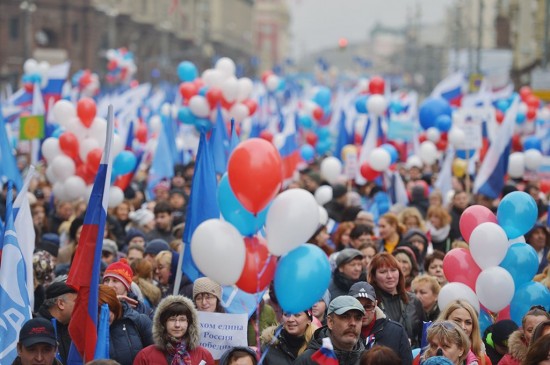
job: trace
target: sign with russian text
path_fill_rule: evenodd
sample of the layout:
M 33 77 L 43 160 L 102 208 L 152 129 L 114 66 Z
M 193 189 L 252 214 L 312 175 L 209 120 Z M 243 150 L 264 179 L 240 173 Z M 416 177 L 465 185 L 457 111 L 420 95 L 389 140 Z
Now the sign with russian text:
M 248 318 L 247 314 L 239 314 L 219 313 L 205 312 L 199 311 L 198 313 L 200 332 L 200 345 L 209 350 L 215 360 L 218 360 L 225 351 L 236 346 L 247 346 L 247 338 Z

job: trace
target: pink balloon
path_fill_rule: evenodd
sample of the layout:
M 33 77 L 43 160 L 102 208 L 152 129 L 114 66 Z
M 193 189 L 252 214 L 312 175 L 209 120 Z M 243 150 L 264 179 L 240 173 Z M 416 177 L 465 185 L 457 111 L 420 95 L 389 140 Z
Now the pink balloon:
M 510 304 L 503 309 L 499 311 L 497 316 L 496 321 L 500 321 L 506 319 L 511 319 L 510 312 Z
M 459 225 L 462 236 L 466 242 L 469 242 L 472 231 L 479 225 L 483 223 L 490 222 L 498 224 L 497 219 L 494 213 L 489 209 L 483 206 L 479 205 L 474 205 L 467 208 L 462 214 L 460 218 Z
M 443 269 L 445 276 L 449 282 L 459 282 L 464 284 L 471 288 L 475 293 L 476 281 L 481 271 L 481 270 L 475 262 L 468 249 L 460 248 L 456 248 L 449 251 L 445 256 L 443 262 Z

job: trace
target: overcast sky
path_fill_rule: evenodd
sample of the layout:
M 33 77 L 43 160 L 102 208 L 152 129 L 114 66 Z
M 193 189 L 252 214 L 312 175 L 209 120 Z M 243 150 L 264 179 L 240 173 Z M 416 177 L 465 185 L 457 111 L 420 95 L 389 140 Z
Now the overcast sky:
M 407 9 L 413 13 L 417 3 L 421 7 L 421 23 L 436 23 L 444 19 L 446 8 L 456 0 L 288 0 L 291 12 L 291 30 L 293 39 L 291 49 L 294 57 L 300 57 L 305 54 L 328 47 L 336 47 L 340 38 L 346 38 L 351 43 L 358 41 L 365 40 L 369 31 L 377 21 L 385 25 L 392 26 L 405 25 L 407 16 Z

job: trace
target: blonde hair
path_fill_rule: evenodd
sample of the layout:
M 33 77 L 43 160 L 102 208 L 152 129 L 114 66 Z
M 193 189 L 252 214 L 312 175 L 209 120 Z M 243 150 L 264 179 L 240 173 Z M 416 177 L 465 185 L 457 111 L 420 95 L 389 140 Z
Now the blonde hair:
M 413 279 L 411 283 L 411 287 L 412 291 L 414 291 L 416 286 L 420 284 L 424 283 L 429 285 L 430 289 L 434 294 L 438 295 L 441 289 L 441 287 L 439 283 L 436 278 L 430 275 L 426 274 L 422 274 Z
M 421 214 L 417 208 L 413 207 L 407 207 L 400 212 L 398 216 L 400 223 L 406 226 L 406 220 L 411 217 L 417 220 L 418 227 L 421 231 L 426 232 L 427 228 L 426 230 L 425 222 Z
M 391 213 L 386 213 L 380 217 L 380 219 L 384 219 L 388 224 L 395 227 L 396 231 L 399 235 L 400 236 L 404 234 L 406 230 L 406 228 L 399 220 L 396 214 L 389 212 Z
M 163 250 L 158 253 L 155 258 L 155 261 L 157 265 L 162 264 L 170 266 L 172 258 L 172 252 L 167 250 Z
M 438 217 L 441 221 L 441 225 L 443 226 L 447 225 L 451 223 L 451 217 L 447 210 L 441 206 L 430 206 L 427 213 L 427 219 L 428 219 L 433 216 L 434 216 Z
M 436 349 L 429 345 L 433 342 L 431 341 L 438 340 L 439 344 L 447 345 L 454 344 L 463 351 L 459 358 L 459 363 L 461 364 L 466 360 L 470 347 L 470 341 L 465 333 L 455 322 L 447 320 L 437 320 L 428 327 L 427 334 L 427 338 L 428 344 L 422 356 L 422 361 L 424 361 L 431 357 L 436 356 Z

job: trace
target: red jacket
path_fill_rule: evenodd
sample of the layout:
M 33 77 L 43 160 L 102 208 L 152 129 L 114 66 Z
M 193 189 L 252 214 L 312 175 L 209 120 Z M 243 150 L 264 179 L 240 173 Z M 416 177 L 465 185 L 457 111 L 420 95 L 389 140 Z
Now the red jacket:
M 133 365 L 170 365 L 166 358 L 166 354 L 155 346 L 157 345 L 150 345 L 139 352 L 134 360 Z M 206 348 L 200 346 L 191 351 L 190 349 L 189 353 L 191 358 L 192 365 L 198 365 L 202 360 L 206 361 L 206 365 L 215 365 L 214 360 L 211 354 Z

